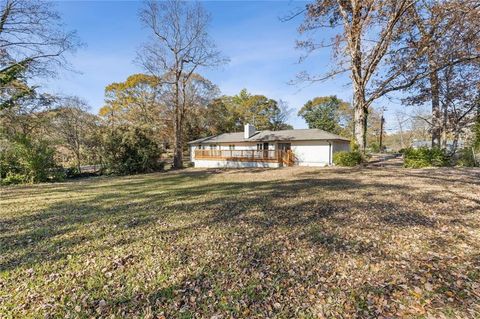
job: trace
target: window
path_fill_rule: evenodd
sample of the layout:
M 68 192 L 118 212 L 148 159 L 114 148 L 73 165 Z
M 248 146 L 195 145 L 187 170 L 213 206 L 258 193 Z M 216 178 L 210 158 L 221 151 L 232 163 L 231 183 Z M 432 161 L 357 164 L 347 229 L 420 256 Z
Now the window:
M 229 150 L 234 150 L 235 149 L 235 145 L 229 145 Z
M 289 143 L 279 143 L 278 145 L 278 149 L 284 151 L 290 150 L 291 148 L 291 144 Z
M 257 146 L 257 150 L 268 150 L 269 148 L 269 143 L 265 142 L 266 143 L 258 143 Z

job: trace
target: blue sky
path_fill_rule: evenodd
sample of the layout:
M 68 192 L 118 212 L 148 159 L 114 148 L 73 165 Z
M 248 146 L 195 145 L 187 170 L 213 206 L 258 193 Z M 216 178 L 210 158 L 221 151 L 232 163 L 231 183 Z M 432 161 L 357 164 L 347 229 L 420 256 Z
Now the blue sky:
M 320 74 L 327 71 L 332 62 L 330 50 L 325 49 L 301 64 L 297 63 L 302 52 L 295 48 L 295 40 L 299 37 L 297 30 L 302 18 L 287 22 L 281 22 L 279 18 L 300 7 L 305 2 L 293 1 L 207 1 L 203 5 L 212 16 L 211 36 L 224 55 L 230 58 L 230 63 L 215 70 L 202 70 L 200 73 L 218 85 L 223 94 L 234 95 L 244 88 L 255 94 L 264 94 L 270 98 L 285 100 L 293 110 L 288 121 L 296 128 L 306 128 L 306 123 L 296 115 L 299 109 L 307 100 L 316 96 L 335 95 L 347 101 L 351 101 L 351 91 L 348 77 L 344 76 L 327 82 L 296 86 L 289 84 L 298 72 L 306 70 L 313 74 Z M 135 1 L 61 1 L 56 3 L 58 10 L 62 16 L 67 28 L 77 30 L 79 36 L 86 45 L 69 58 L 73 67 L 77 72 L 62 72 L 58 78 L 47 83 L 46 89 L 63 95 L 76 95 L 87 100 L 95 114 L 103 104 L 104 89 L 109 83 L 123 81 L 130 75 L 142 71 L 141 67 L 133 63 L 139 46 L 148 38 L 148 30 L 141 26 L 137 14 L 142 3 Z M 318 35 L 327 39 L 332 35 L 326 31 Z M 388 120 L 392 110 L 387 110 L 387 126 L 393 122 Z

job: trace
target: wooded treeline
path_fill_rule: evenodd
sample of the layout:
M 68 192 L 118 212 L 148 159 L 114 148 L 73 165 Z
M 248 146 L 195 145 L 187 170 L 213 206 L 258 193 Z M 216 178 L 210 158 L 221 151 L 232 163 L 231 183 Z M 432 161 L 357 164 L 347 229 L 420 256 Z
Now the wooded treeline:
M 402 93 L 404 105 L 418 106 L 428 103 L 431 108 L 431 115 L 424 120 L 430 125 L 431 147 L 446 147 L 447 139 L 452 139 L 456 145 L 460 135 L 473 125 L 478 117 L 480 92 L 479 77 L 480 40 L 478 31 L 480 22 L 480 2 L 476 0 L 433 1 L 427 0 L 317 0 L 286 19 L 291 19 L 303 13 L 305 18 L 299 30 L 303 36 L 298 42 L 298 47 L 306 51 L 305 58 L 318 50 L 331 49 L 336 66 L 328 72 L 319 75 L 303 72 L 297 78 L 301 81 L 325 81 L 339 74 L 347 73 L 352 80 L 354 117 L 354 132 L 356 141 L 364 150 L 367 144 L 368 118 L 374 104 L 381 99 L 396 93 Z M 332 29 L 336 35 L 328 42 L 317 38 L 319 29 Z
M 291 111 L 286 102 L 243 90 L 233 96 L 222 95 L 218 87 L 202 75 L 202 71 L 229 63 L 207 33 L 211 18 L 200 3 L 176 1 L 145 1 L 139 14 L 139 19 L 150 37 L 139 49 L 135 60 L 143 69 L 142 73 L 131 75 L 122 82 L 109 84 L 105 89 L 105 103 L 97 114 L 91 114 L 89 105 L 80 97 L 48 95 L 38 83 L 55 76 L 62 70 L 71 69 L 67 58 L 83 45 L 74 31 L 65 30 L 61 18 L 50 3 L 42 1 L 2 0 L 0 17 L 0 177 L 8 182 L 36 182 L 60 178 L 66 174 L 79 175 L 85 165 L 94 165 L 106 172 L 122 174 L 153 171 L 163 168 L 166 159 L 171 159 L 172 167 L 179 168 L 184 165 L 183 155 L 188 141 L 201 137 L 242 130 L 243 124 L 252 123 L 260 130 L 276 130 L 293 128 L 286 122 Z M 316 0 L 285 20 L 303 15 L 297 46 L 306 52 L 304 59 L 316 51 L 331 48 L 336 67 L 324 74 L 300 73 L 298 81 L 324 81 L 343 73 L 349 74 L 352 84 L 352 105 L 333 96 L 312 98 L 297 112 L 311 128 L 319 128 L 351 138 L 363 149 L 381 150 L 378 144 L 384 134 L 382 114 L 373 106 L 387 97 L 399 96 L 406 110 L 398 118 L 401 147 L 411 146 L 405 137 L 419 128 L 430 140 L 433 147 L 447 148 L 447 141 L 451 141 L 453 152 L 457 149 L 459 140 L 470 141 L 469 146 L 478 147 L 480 132 L 480 81 L 479 1 L 469 0 L 437 1 L 391 0 Z M 336 32 L 330 44 L 317 38 L 317 29 L 330 28 Z M 429 115 L 414 111 L 430 104 Z M 412 123 L 405 128 L 407 120 Z
M 261 129 L 281 129 L 289 127 L 286 121 L 289 111 L 285 102 L 250 93 L 245 90 L 234 96 L 222 95 L 217 86 L 198 73 L 200 67 L 214 67 L 227 61 L 216 48 L 206 31 L 210 18 L 199 3 L 145 1 L 139 19 L 150 32 L 152 38 L 139 49 L 137 60 L 144 68 L 144 73 L 131 75 L 123 82 L 110 84 L 105 89 L 105 104 L 96 116 L 90 112 L 90 106 L 78 96 L 55 96 L 39 92 L 41 88 L 31 84 L 54 76 L 62 69 L 69 69 L 67 56 L 82 45 L 75 33 L 64 30 L 60 17 L 46 1 L 3 1 L 1 9 L 0 35 L 2 51 L 0 77 L 1 81 L 1 139 L 0 176 L 4 182 L 36 182 L 60 178 L 66 174 L 78 175 L 86 165 L 94 165 L 106 172 L 125 174 L 158 170 L 173 156 L 173 167 L 183 167 L 183 153 L 189 140 L 210 135 L 241 130 L 244 122 L 251 122 Z

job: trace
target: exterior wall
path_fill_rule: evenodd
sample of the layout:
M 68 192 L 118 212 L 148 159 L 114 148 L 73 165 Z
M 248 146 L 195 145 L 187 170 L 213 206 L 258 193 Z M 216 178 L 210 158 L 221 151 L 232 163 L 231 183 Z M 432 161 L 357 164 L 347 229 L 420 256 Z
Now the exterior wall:
M 227 144 L 222 144 L 218 145 L 217 149 L 224 150 L 229 150 L 229 145 L 235 145 L 235 150 L 256 150 L 256 144 L 254 143 L 225 143 Z
M 350 151 L 350 143 L 347 141 L 291 141 L 291 148 L 295 157 L 295 165 L 304 166 L 323 166 L 332 165 L 333 161 L 333 154 L 339 151 Z M 195 163 L 195 167 L 279 167 L 279 163 L 247 162 L 220 161 L 210 160 L 195 160 L 194 154 L 197 147 L 196 145 L 190 145 L 190 155 L 191 161 Z M 235 145 L 235 150 L 256 150 L 256 143 L 227 143 L 218 145 L 216 149 L 225 150 L 229 150 L 229 145 Z M 275 150 L 276 146 L 276 143 L 269 143 L 269 150 Z
M 295 165 L 304 166 L 325 166 L 330 165 L 331 156 L 330 151 L 330 145 L 328 141 L 291 141 L 291 148 L 295 157 Z
M 257 143 L 223 143 L 221 144 L 217 144 L 215 148 L 215 149 L 220 150 L 230 150 L 229 146 L 231 145 L 235 145 L 235 150 L 256 150 L 257 148 Z M 191 162 L 195 162 L 195 150 L 198 149 L 198 145 L 190 145 L 190 158 Z M 269 150 L 275 150 L 275 144 L 273 143 L 269 143 Z M 205 144 L 207 150 L 211 149 L 209 144 Z
M 195 151 L 197 148 L 197 146 L 195 145 L 190 145 L 189 147 L 190 157 L 190 161 L 193 162 L 195 161 Z
M 250 168 L 248 167 L 255 168 L 276 168 L 280 166 L 279 163 L 265 162 L 250 162 L 228 161 L 206 160 L 198 160 L 194 162 L 194 167 L 213 168 Z

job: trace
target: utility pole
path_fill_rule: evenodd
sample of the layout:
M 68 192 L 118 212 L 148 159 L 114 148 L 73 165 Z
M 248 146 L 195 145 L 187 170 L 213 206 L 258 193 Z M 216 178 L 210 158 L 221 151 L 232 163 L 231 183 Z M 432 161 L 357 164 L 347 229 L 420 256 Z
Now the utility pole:
M 384 128 L 383 130 L 385 120 L 384 117 L 383 112 L 382 114 L 380 124 L 380 133 L 379 144 L 380 152 L 383 153 L 383 134 Z

